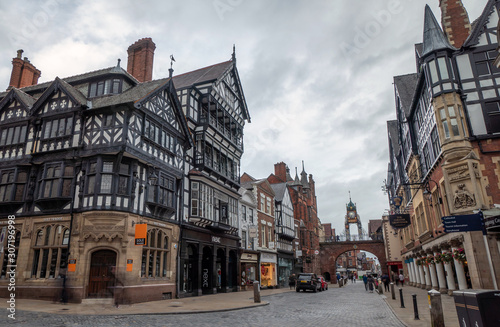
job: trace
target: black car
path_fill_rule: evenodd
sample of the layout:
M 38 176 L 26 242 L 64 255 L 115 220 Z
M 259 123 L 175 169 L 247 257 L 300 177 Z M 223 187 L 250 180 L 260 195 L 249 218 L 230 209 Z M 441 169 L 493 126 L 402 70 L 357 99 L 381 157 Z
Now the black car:
M 313 292 L 317 292 L 320 287 L 320 285 L 318 282 L 318 278 L 316 274 L 312 273 L 300 273 L 297 278 L 297 281 L 296 292 L 298 292 L 301 290 L 312 290 Z

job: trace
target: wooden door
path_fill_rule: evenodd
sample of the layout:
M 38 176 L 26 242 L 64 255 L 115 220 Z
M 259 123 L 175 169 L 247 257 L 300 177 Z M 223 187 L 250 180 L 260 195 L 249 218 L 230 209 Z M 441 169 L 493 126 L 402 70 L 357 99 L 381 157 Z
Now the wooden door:
M 91 259 L 88 290 L 88 298 L 98 298 L 113 297 L 113 288 L 115 281 L 114 271 L 116 264 L 116 253 L 109 250 L 100 250 L 93 253 Z

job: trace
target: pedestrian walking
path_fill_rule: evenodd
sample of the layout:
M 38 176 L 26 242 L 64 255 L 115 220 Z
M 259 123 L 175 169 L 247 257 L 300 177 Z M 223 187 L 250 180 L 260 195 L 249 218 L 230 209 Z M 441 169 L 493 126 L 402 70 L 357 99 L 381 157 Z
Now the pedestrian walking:
M 405 277 L 404 276 L 401 272 L 399 276 L 399 281 L 401 282 L 401 286 L 404 286 Z
M 295 274 L 293 274 L 289 276 L 289 286 L 291 290 L 295 288 L 296 282 L 296 278 Z
M 369 275 L 367 279 L 368 288 L 370 293 L 373 293 L 374 286 L 374 282 L 375 282 L 373 277 L 371 276 L 373 275 Z
M 366 275 L 367 274 L 363 275 L 363 281 L 365 286 L 365 290 L 368 291 L 368 287 L 367 282 L 368 284 L 368 279 Z
M 389 287 L 390 279 L 388 275 L 386 274 L 384 274 L 381 279 L 384 285 L 384 290 L 388 292 L 389 291 Z

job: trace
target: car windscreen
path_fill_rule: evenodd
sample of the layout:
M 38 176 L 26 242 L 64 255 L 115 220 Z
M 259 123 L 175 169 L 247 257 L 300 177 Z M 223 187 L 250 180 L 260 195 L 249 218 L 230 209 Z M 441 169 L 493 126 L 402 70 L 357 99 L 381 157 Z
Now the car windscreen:
M 309 280 L 307 281 L 311 280 L 311 276 L 309 275 L 299 275 L 298 279 L 301 280 Z

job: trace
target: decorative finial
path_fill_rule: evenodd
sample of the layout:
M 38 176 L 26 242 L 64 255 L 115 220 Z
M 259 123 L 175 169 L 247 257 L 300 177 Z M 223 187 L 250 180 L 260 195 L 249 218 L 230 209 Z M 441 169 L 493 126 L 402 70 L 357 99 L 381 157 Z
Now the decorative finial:
M 174 54 L 170 55 L 171 63 L 171 68 L 169 70 L 169 77 L 172 78 L 173 74 L 173 62 L 175 62 L 175 60 L 173 56 L 173 55 Z
M 232 57 L 232 61 L 235 61 L 236 59 L 235 48 L 235 44 L 233 44 L 233 50 Z
M 120 64 L 121 60 L 119 57 L 117 61 L 117 66 L 115 67 L 120 68 Z

